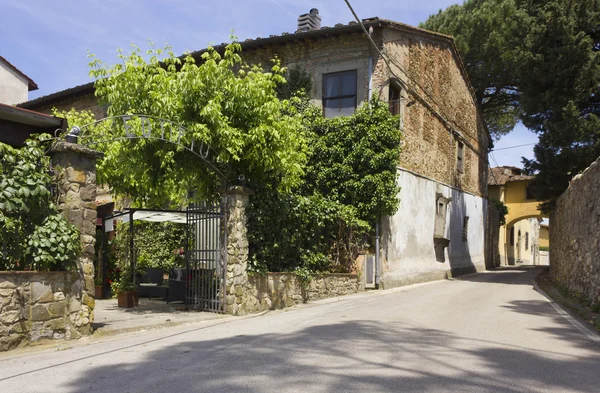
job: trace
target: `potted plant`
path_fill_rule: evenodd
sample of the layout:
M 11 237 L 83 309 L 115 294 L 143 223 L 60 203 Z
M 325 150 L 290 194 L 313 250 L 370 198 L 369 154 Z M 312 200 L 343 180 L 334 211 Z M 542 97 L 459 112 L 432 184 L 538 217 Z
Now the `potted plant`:
M 103 281 L 101 277 L 97 277 L 94 279 L 95 287 L 95 299 L 103 299 L 103 284 L 102 286 Z
M 118 307 L 127 308 L 134 307 L 138 305 L 138 295 L 137 290 L 135 286 L 131 280 L 131 275 L 129 272 L 125 271 L 118 280 L 113 281 L 111 288 L 113 292 L 116 296 L 118 300 Z

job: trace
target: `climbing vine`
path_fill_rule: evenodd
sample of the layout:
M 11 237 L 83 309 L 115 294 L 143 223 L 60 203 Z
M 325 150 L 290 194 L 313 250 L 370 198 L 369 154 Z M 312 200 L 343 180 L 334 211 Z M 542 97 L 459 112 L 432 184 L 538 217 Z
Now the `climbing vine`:
M 43 147 L 47 145 L 47 136 L 42 135 L 36 139 L 28 140 L 23 148 L 17 149 L 5 144 L 0 143 L 0 252 L 2 256 L 0 263 L 0 270 L 63 270 L 75 267 L 75 260 L 80 249 L 79 234 L 78 230 L 68 223 L 58 211 L 48 187 L 53 180 L 50 174 L 50 164 Z
M 400 156 L 400 136 L 398 116 L 392 116 L 384 103 L 374 101 L 357 110 L 353 116 L 324 119 L 320 108 L 301 102 L 296 102 L 301 110 L 309 147 L 308 160 L 302 182 L 290 192 L 281 192 L 275 184 L 253 184 L 256 194 L 252 197 L 249 215 L 249 231 L 251 259 L 250 264 L 251 269 L 259 272 L 272 271 L 295 271 L 305 276 L 311 272 L 352 272 L 357 254 L 369 248 L 375 221 L 381 216 L 394 214 L 397 209 L 399 188 L 396 183 L 397 164 Z

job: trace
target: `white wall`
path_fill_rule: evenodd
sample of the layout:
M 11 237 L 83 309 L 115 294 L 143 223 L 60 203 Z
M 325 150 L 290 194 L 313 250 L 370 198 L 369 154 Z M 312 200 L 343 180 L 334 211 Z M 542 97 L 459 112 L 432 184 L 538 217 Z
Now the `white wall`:
M 12 105 L 24 102 L 28 100 L 28 81 L 23 77 L 16 73 L 1 61 L 0 62 L 0 103 Z
M 485 270 L 484 255 L 484 232 L 487 203 L 485 199 L 466 193 L 399 169 L 398 182 L 402 189 L 399 194 L 400 203 L 398 213 L 384 220 L 383 231 L 383 273 L 382 278 L 384 287 L 391 287 L 413 283 L 446 278 L 452 273 L 480 270 Z M 433 240 L 437 198 L 436 193 L 442 193 L 444 197 L 451 197 L 446 219 L 446 236 L 451 242 L 444 252 L 444 261 L 437 261 Z M 469 216 L 467 241 L 462 240 L 464 216 Z

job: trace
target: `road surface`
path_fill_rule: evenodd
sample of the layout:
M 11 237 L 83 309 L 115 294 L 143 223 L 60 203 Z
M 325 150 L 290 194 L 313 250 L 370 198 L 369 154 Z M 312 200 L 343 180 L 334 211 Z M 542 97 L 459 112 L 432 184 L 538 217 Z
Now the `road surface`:
M 60 351 L 54 349 L 15 355 L 0 355 L 0 392 L 342 392 L 600 392 L 600 346 L 568 322 L 531 286 L 538 269 L 503 271 L 473 275 L 460 279 L 401 289 L 352 296 L 305 306 L 287 311 L 272 312 L 262 316 L 217 323 L 213 326 L 190 325 L 121 336 Z

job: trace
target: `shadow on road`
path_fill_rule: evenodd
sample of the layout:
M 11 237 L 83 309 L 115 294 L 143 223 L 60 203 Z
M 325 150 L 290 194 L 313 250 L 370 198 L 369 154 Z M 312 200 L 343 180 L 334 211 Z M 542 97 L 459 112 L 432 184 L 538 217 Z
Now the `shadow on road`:
M 533 281 L 535 278 L 545 267 L 525 265 L 527 266 L 509 267 L 503 267 L 495 269 L 492 273 L 487 273 L 475 274 L 464 276 L 460 276 L 454 279 L 460 281 L 464 281 L 484 283 L 491 283 L 511 285 L 527 285 L 532 286 Z
M 141 346 L 133 346 L 101 358 L 113 365 L 91 365 L 101 359 L 85 359 L 90 365 L 86 373 L 71 381 L 69 392 L 97 391 L 260 392 L 302 391 L 307 392 L 413 392 L 436 391 L 461 392 L 470 391 L 491 392 L 555 391 L 596 392 L 600 383 L 600 352 L 591 348 L 581 356 L 536 350 L 486 341 L 475 341 L 433 329 L 416 328 L 396 323 L 381 324 L 368 321 L 349 321 L 333 324 L 314 326 L 292 333 L 246 335 L 210 340 L 189 341 L 170 346 L 160 342 L 143 344 L 163 347 L 147 354 L 135 364 L 118 364 L 119 352 L 127 353 L 136 352 Z M 514 304 L 516 311 L 527 312 L 527 304 Z M 573 339 L 563 332 L 557 332 L 563 339 Z

